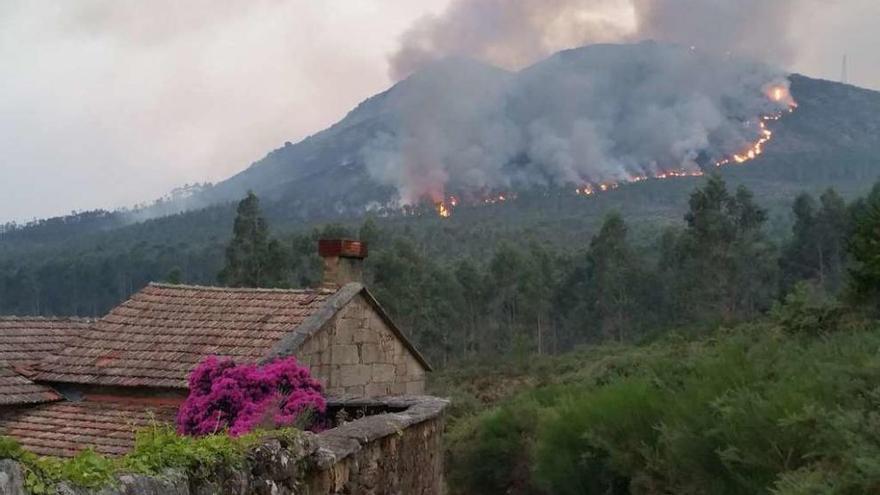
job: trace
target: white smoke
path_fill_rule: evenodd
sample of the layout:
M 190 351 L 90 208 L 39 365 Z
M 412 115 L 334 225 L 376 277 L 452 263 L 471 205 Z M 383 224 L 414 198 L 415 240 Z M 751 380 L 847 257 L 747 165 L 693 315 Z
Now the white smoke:
M 391 72 L 398 77 L 413 74 L 389 93 L 390 130 L 375 137 L 362 152 L 371 175 L 382 183 L 396 186 L 403 204 L 426 198 L 441 200 L 445 191 L 616 182 L 672 171 L 697 172 L 704 165 L 742 151 L 760 138 L 760 116 L 782 111 L 786 104 L 770 101 L 765 94 L 769 86 L 789 86 L 785 73 L 737 54 L 765 54 L 777 61 L 789 56 L 785 13 L 795 0 L 581 0 L 455 0 L 443 16 L 424 18 L 403 36 L 401 50 L 391 58 Z M 560 53 L 532 66 L 528 64 L 560 48 L 601 41 L 634 41 L 646 36 L 675 42 L 591 46 Z
M 390 59 L 391 76 L 399 80 L 430 63 L 451 56 L 469 57 L 512 70 L 520 69 L 559 50 L 597 43 L 653 40 L 697 47 L 702 50 L 723 54 L 732 53 L 778 64 L 789 61 L 793 53 L 792 27 L 795 7 L 805 5 L 809 0 L 453 0 L 443 14 L 424 16 L 401 36 L 399 49 Z

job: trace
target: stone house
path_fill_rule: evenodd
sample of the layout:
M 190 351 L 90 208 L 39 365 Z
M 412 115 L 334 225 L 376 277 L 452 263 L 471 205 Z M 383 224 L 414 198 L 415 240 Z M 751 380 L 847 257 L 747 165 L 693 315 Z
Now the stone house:
M 88 446 L 104 454 L 119 455 L 131 448 L 135 430 L 154 421 L 172 421 L 187 392 L 187 376 L 207 356 L 229 357 L 239 363 L 258 362 L 293 355 L 325 386 L 325 392 L 336 400 L 422 394 L 429 365 L 360 281 L 361 266 L 368 249 L 363 242 L 333 239 L 318 244 L 325 268 L 322 288 L 301 290 L 247 289 L 151 284 L 95 322 L 75 325 L 64 340 L 54 339 L 52 346 L 34 331 L 35 352 L 15 379 L 21 382 L 21 399 L 16 404 L 0 403 L 0 433 L 12 436 L 28 449 L 42 455 L 71 456 Z M 0 401 L 7 389 L 0 380 Z

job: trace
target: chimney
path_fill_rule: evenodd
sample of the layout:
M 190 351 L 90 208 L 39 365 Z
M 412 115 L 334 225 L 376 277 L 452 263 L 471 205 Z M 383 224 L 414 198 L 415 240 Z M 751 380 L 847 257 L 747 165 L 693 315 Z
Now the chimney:
M 367 243 L 360 241 L 341 239 L 321 239 L 319 243 L 319 254 L 323 260 L 323 273 L 322 288 L 339 288 L 350 282 L 362 282 L 363 261 L 367 256 Z

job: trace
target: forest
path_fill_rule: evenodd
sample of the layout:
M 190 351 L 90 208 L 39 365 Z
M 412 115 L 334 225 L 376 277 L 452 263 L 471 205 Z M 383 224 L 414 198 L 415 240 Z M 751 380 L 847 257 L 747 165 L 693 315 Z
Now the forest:
M 447 421 L 446 458 L 450 494 L 506 493 L 516 495 L 583 494 L 859 494 L 880 492 L 880 358 L 880 325 L 880 185 L 848 201 L 832 188 L 798 195 L 786 206 L 788 222 L 780 222 L 778 203 L 767 209 L 748 188 L 714 175 L 690 183 L 678 182 L 654 189 L 650 214 L 633 214 L 634 192 L 621 189 L 616 208 L 589 206 L 574 209 L 568 199 L 518 199 L 519 204 L 487 215 L 483 209 L 457 211 L 452 222 L 427 215 L 410 218 L 380 218 L 290 230 L 272 226 L 254 193 L 237 203 L 126 227 L 125 236 L 100 232 L 88 240 L 72 239 L 61 253 L 50 239 L 7 237 L 0 267 L 1 312 L 98 315 L 149 281 L 271 287 L 317 286 L 322 266 L 315 249 L 318 238 L 346 236 L 369 242 L 365 282 L 437 369 L 429 382 L 430 393 L 453 398 Z M 522 218 L 539 201 L 554 214 Z M 691 186 L 678 210 L 670 204 Z
M 370 262 L 369 283 L 405 328 L 420 329 L 414 336 L 441 369 L 431 380 L 431 393 L 453 397 L 447 432 L 447 467 L 451 493 L 463 495 L 489 493 L 533 495 L 558 494 L 863 494 L 880 490 L 880 387 L 878 316 L 880 291 L 880 183 L 865 197 L 848 203 L 831 188 L 816 197 L 804 193 L 794 200 L 792 232 L 779 246 L 766 235 L 767 213 L 744 186 L 731 190 L 720 176 L 712 176 L 691 193 L 683 225 L 663 230 L 650 249 L 635 247 L 626 221 L 618 212 L 609 213 L 586 248 L 568 253 L 533 242 L 523 247 L 502 241 L 485 265 L 468 258 L 446 261 L 424 254 L 411 240 L 384 231 L 373 219 L 363 223 L 356 234 L 379 249 Z M 285 286 L 291 277 L 313 283 L 320 269 L 311 249 L 317 236 L 355 235 L 338 226 L 297 238 L 292 262 L 282 242 L 271 237 L 254 194 L 241 201 L 219 279 L 224 285 Z
M 713 178 L 691 195 L 684 228 L 663 233 L 654 265 L 628 244 L 626 225 L 618 215 L 610 215 L 587 249 L 571 261 L 554 293 L 560 336 L 575 350 L 557 355 L 512 354 L 494 361 L 473 361 L 448 368 L 433 377 L 432 393 L 453 397 L 447 436 L 447 465 L 451 494 L 503 493 L 516 495 L 640 494 L 863 494 L 880 492 L 880 358 L 880 184 L 866 197 L 847 203 L 830 189 L 818 197 L 799 195 L 792 208 L 795 221 L 787 241 L 776 247 L 761 233 L 765 215 L 744 188 L 730 193 L 720 180 Z
M 267 277 L 240 282 L 244 285 L 307 287 L 319 284 L 321 265 L 316 250 L 317 238 L 337 236 L 357 237 L 369 243 L 371 253 L 366 262 L 366 283 L 437 366 L 483 356 L 558 354 L 582 344 L 605 342 L 642 342 L 673 327 L 693 330 L 748 320 L 765 313 L 803 280 L 821 297 L 832 297 L 844 291 L 855 263 L 852 235 L 880 193 L 876 187 L 867 197 L 848 203 L 831 188 L 816 196 L 801 193 L 791 206 L 791 232 L 775 235 L 770 216 L 746 187 L 729 187 L 721 176 L 712 176 L 696 184 L 688 199 L 683 222 L 665 216 L 638 218 L 633 227 L 623 212 L 612 208 L 593 225 L 532 223 L 515 230 L 511 221 L 484 220 L 449 226 L 440 219 L 392 219 L 368 217 L 360 223 L 330 224 L 278 234 L 261 212 L 258 198 L 251 196 L 246 214 L 261 223 Z M 98 238 L 93 249 L 71 247 L 59 253 L 29 239 L 26 252 L 16 257 L 16 239 L 0 244 L 10 255 L 0 257 L 0 313 L 99 316 L 152 280 L 201 284 L 230 283 L 221 272 L 235 240 L 230 240 L 232 209 L 222 206 L 179 217 L 184 223 L 174 231 L 156 221 L 135 225 L 134 242 L 121 246 L 120 236 Z

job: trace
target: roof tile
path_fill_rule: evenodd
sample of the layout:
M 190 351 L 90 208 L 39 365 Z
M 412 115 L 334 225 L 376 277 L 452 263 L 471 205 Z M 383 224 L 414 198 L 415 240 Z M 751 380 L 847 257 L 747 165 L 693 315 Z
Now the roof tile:
M 105 455 L 121 455 L 132 449 L 136 432 L 153 424 L 172 422 L 178 408 L 167 405 L 147 406 L 138 402 L 129 402 L 121 399 L 117 401 L 58 402 L 0 412 L 0 434 L 7 435 L 15 439 L 26 449 L 39 455 L 71 457 L 88 446 Z
M 87 329 L 90 321 L 85 319 L 71 318 L 19 317 L 12 317 L 2 316 L 0 320 L 0 362 L 5 362 L 17 366 L 29 366 L 41 360 L 48 355 L 61 349 L 71 338 Z
M 0 405 L 15 405 L 41 403 L 59 400 L 59 396 L 50 388 L 33 382 L 28 378 L 32 373 L 32 367 L 47 356 L 60 350 L 76 334 L 85 331 L 89 324 L 89 320 L 71 318 L 15 317 L 0 317 Z
M 321 308 L 324 301 L 335 292 L 328 290 L 300 290 L 244 289 L 150 284 L 69 342 L 68 346 L 39 366 L 36 378 L 45 381 L 120 386 L 141 386 L 185 388 L 187 375 L 207 355 L 229 356 L 241 362 L 254 362 L 264 357 L 281 338 Z

